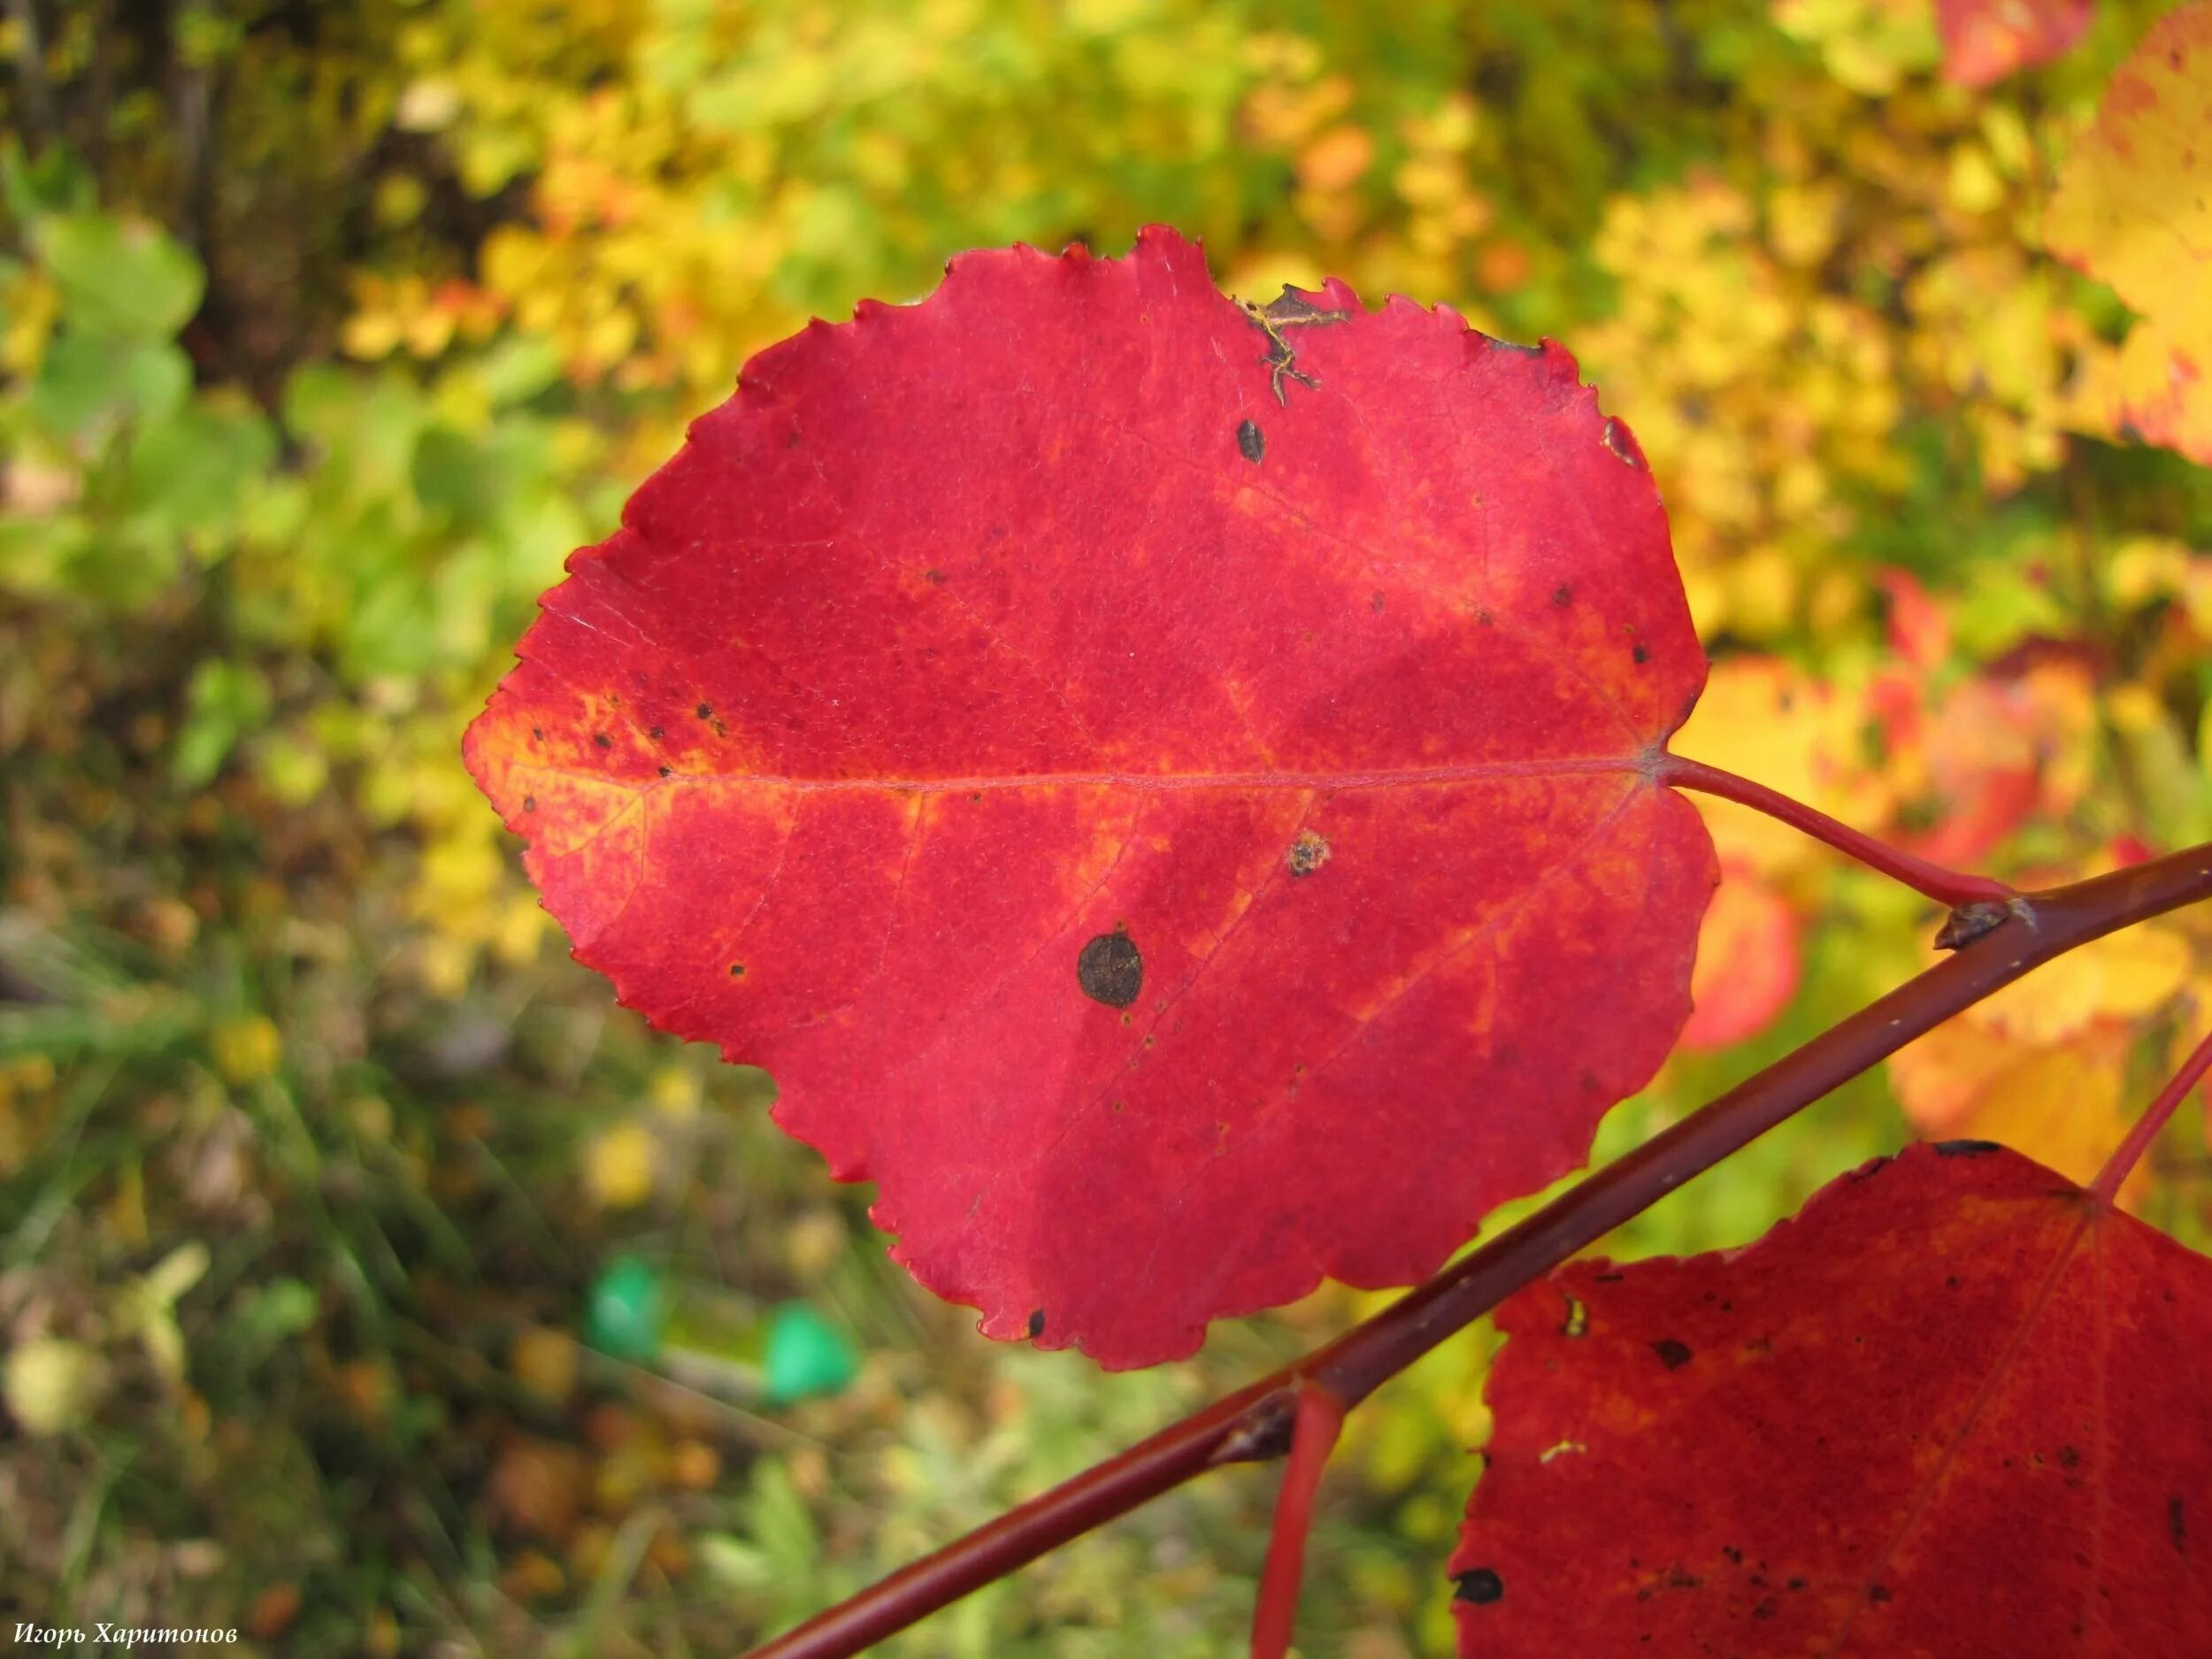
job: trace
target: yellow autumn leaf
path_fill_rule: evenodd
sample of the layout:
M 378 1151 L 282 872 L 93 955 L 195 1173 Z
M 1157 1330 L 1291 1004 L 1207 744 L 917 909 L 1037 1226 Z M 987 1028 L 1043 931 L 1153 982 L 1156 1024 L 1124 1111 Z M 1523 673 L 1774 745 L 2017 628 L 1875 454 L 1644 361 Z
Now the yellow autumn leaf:
M 2116 1021 L 2100 1022 L 2052 1045 L 2013 1041 L 1970 1022 L 1953 1021 L 1913 1043 L 1888 1062 L 1893 1090 L 1915 1128 L 1927 1138 L 1993 1141 L 2012 1148 L 2082 1184 L 2092 1179 L 2124 1137 L 2131 1118 L 2125 1095 L 2129 1041 L 2127 1027 Z M 2122 1186 L 2127 1197 L 2148 1177 L 2140 1164 Z
M 76 1427 L 91 1415 L 104 1389 L 105 1368 L 99 1356 L 81 1343 L 54 1337 L 40 1337 L 17 1343 L 8 1352 L 4 1372 L 0 1371 L 0 1395 L 17 1425 L 34 1436 L 52 1436 Z
M 2126 1047 L 2124 1033 L 2108 1028 L 2058 1048 L 2023 1053 L 2016 1064 L 1999 1076 L 1962 1119 L 1959 1128 L 1966 1138 L 1992 1140 L 2010 1146 L 2080 1184 L 2091 1181 L 2123 1140 L 2132 1118 L 2125 1098 Z M 2139 1163 L 2122 1186 L 2124 1201 L 2149 1176 L 2147 1167 Z
M 2095 120 L 2066 163 L 2044 227 L 2051 250 L 2114 288 L 2139 318 L 2104 388 L 2119 415 L 2151 441 L 2166 443 L 2202 462 L 2212 457 L 2212 0 L 2195 0 L 2157 22 L 2113 76 Z
M 234 1085 L 255 1082 L 273 1073 L 282 1057 L 282 1038 L 276 1025 L 266 1016 L 254 1015 L 227 1020 L 217 1027 L 211 1037 L 216 1063 L 226 1079 Z
M 672 1119 L 683 1120 L 696 1116 L 702 1101 L 703 1090 L 696 1073 L 683 1066 L 669 1065 L 657 1070 L 649 1081 L 647 1092 L 649 1099 L 656 1110 Z
M 1932 1138 L 1962 1135 L 1963 1123 L 1993 1079 L 2018 1062 L 2022 1050 L 2016 1044 L 1968 1020 L 1954 1018 L 1917 1039 L 1890 1058 L 1886 1064 L 1891 1088 L 1909 1121 L 1922 1135 Z
M 2066 1041 L 2101 1018 L 2131 1019 L 2156 1010 L 2182 988 L 2193 964 L 2188 942 L 2170 930 L 2145 924 L 2112 934 L 2057 957 L 1978 1005 L 1969 1017 L 1972 1023 L 2001 1036 L 2025 1043 L 2048 1044 Z
M 1674 744 L 1679 752 L 1713 759 L 1847 822 L 1878 823 L 1888 807 L 1878 779 L 1854 762 L 1863 714 L 1854 700 L 1777 658 L 1743 657 L 1716 663 L 1695 710 Z M 1724 862 L 1737 861 L 1770 878 L 1824 856 L 1818 847 L 1795 830 L 1731 803 L 1701 795 L 1696 802 Z
M 655 1141 L 642 1124 L 626 1123 L 606 1130 L 594 1139 L 587 1152 L 584 1170 L 586 1185 L 595 1202 L 606 1209 L 633 1208 L 650 1195 L 654 1182 Z

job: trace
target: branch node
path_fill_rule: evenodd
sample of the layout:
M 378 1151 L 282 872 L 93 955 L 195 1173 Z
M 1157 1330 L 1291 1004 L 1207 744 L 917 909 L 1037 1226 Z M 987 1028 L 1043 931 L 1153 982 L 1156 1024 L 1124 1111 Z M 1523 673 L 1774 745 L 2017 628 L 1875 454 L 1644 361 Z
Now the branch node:
M 1210 1467 L 1237 1463 L 1273 1461 L 1286 1455 L 1293 1443 L 1298 1392 L 1294 1382 L 1254 1403 L 1207 1462 Z

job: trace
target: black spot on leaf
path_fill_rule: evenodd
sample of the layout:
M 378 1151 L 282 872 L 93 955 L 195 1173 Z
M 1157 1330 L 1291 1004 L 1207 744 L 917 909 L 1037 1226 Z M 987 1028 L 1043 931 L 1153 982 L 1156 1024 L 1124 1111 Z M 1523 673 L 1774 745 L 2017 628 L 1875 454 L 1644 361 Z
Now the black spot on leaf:
M 1454 1601 L 1479 1606 L 1488 1605 L 1502 1600 L 1503 1593 L 1502 1579 L 1495 1571 L 1487 1567 L 1470 1570 L 1455 1576 Z
M 594 734 L 594 741 L 595 745 L 603 749 L 611 749 L 611 739 L 606 733 L 598 733 Z
M 1935 1149 L 1939 1156 L 1946 1157 L 1973 1157 L 2002 1150 L 1999 1143 L 1986 1141 L 1961 1139 L 1935 1143 Z
M 1638 666 L 1648 662 L 1650 656 L 1649 649 L 1642 643 L 1638 643 L 1632 649 L 1632 659 Z
M 1651 1344 L 1653 1350 L 1668 1370 L 1677 1370 L 1688 1363 L 1694 1356 L 1692 1349 L 1678 1340 L 1670 1338 L 1657 1340 Z
M 1246 460 L 1256 465 L 1261 463 L 1265 451 L 1265 440 L 1262 430 L 1255 421 L 1248 419 L 1240 422 L 1236 431 L 1236 440 L 1240 452 Z
M 703 701 L 695 707 L 695 713 L 699 719 L 705 720 L 712 718 L 713 710 L 710 704 Z
M 1142 985 L 1142 964 L 1141 952 L 1125 932 L 1118 931 L 1095 936 L 1084 945 L 1079 954 L 1076 967 L 1078 984 L 1085 995 L 1102 1004 L 1118 1009 L 1128 1007 L 1136 1001 Z
M 1045 1315 L 1041 1308 L 1032 1311 L 1027 1319 L 1027 1334 L 1030 1339 L 1034 1340 L 1041 1335 L 1045 1327 Z
M 1566 607 L 1571 603 L 1573 595 L 1571 587 L 1563 583 L 1555 588 L 1551 595 L 1551 602 L 1555 606 Z

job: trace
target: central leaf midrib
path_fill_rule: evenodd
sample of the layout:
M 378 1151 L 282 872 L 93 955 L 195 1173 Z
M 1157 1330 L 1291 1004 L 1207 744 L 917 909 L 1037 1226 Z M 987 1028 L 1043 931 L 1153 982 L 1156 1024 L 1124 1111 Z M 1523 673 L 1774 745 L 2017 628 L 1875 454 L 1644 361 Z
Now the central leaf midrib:
M 1279 771 L 1244 772 L 1073 772 L 933 778 L 895 777 L 819 778 L 738 772 L 680 772 L 650 782 L 667 785 L 742 784 L 802 793 L 871 791 L 934 793 L 1000 791 L 1060 787 L 1125 787 L 1147 790 L 1338 790 L 1428 786 L 1505 777 L 1579 776 L 1650 770 L 1649 757 L 1608 756 L 1536 760 L 1481 762 L 1444 766 L 1328 772 Z M 603 773 L 575 774 L 604 780 Z

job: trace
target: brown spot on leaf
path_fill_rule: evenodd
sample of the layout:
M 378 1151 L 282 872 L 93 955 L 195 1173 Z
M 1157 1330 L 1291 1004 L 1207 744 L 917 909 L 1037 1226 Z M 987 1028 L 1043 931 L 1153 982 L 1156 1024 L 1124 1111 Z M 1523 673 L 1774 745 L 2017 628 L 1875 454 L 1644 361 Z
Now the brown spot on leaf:
M 945 574 L 942 571 L 934 568 L 925 571 L 924 575 L 925 581 L 933 585 L 941 585 L 947 580 Z
M 1302 878 L 1311 874 L 1328 860 L 1332 853 L 1331 844 L 1316 832 L 1306 830 L 1301 832 L 1287 851 L 1285 861 L 1293 878 Z
M 534 812 L 536 809 L 536 803 L 534 795 L 525 795 L 523 802 L 523 810 L 527 812 Z
M 1641 469 L 1642 461 L 1635 448 L 1633 442 L 1617 418 L 1608 418 L 1602 426 L 1602 440 L 1607 449 L 1626 465 Z
M 1637 665 L 1641 665 L 1648 662 L 1650 656 L 1649 648 L 1640 642 L 1632 649 L 1632 659 Z
M 1551 595 L 1551 602 L 1555 606 L 1566 607 L 1571 603 L 1573 595 L 1571 587 L 1563 583 L 1555 588 Z
M 611 749 L 611 738 L 604 732 L 594 733 L 594 744 L 603 749 Z
M 1079 952 L 1076 967 L 1079 986 L 1087 996 L 1106 1006 L 1121 1010 L 1135 1002 L 1142 987 L 1141 953 L 1124 931 L 1094 936 Z

